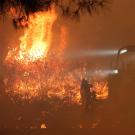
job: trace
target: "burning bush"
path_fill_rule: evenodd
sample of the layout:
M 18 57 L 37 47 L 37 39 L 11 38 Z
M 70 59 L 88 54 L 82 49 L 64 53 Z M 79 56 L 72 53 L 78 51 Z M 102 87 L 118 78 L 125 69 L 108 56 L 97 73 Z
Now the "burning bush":
M 5 64 L 7 68 L 7 72 L 4 80 L 6 87 L 6 92 L 12 96 L 24 100 L 28 100 L 30 101 L 35 98 L 38 99 L 52 99 L 56 97 L 64 102 L 72 104 L 80 104 L 80 85 L 83 73 L 81 68 L 70 71 L 69 69 L 68 62 L 63 59 L 64 52 L 66 47 L 66 30 L 63 26 L 61 29 L 61 43 L 57 47 L 55 51 L 50 50 L 50 48 L 52 37 L 52 27 L 57 17 L 57 15 L 54 9 L 47 12 L 38 12 L 30 16 L 29 21 L 29 27 L 25 31 L 24 35 L 20 39 L 20 43 L 19 47 L 10 49 L 7 56 L 5 60 Z M 104 97 L 103 98 L 107 97 L 106 90 L 108 93 L 108 87 L 103 85 L 99 83 L 95 83 L 95 90 L 98 98 Z

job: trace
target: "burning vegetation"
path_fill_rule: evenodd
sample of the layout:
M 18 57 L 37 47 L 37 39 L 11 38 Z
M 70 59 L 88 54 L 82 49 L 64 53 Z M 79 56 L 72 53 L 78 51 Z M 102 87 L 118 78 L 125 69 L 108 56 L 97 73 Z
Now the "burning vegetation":
M 62 60 L 63 52 L 65 48 L 66 42 L 65 43 L 66 30 L 65 28 L 61 28 L 61 38 L 60 49 L 59 49 L 55 52 L 50 52 L 50 47 L 52 36 L 52 32 L 51 32 L 53 24 L 57 18 L 57 14 L 53 8 L 52 10 L 44 13 L 38 12 L 40 13 L 35 13 L 34 15 L 30 16 L 29 25 L 24 34 L 20 39 L 20 44 L 18 48 L 10 49 L 7 56 L 5 60 L 5 63 L 7 67 L 7 76 L 4 81 L 7 87 L 6 90 L 7 93 L 11 93 L 15 96 L 19 96 L 19 98 L 23 99 L 30 100 L 35 97 L 36 98 L 53 98 L 54 96 L 63 99 L 69 96 L 75 101 L 72 102 L 79 102 L 79 88 L 77 87 L 78 81 L 73 78 L 72 74 L 66 73 L 64 71 L 64 60 Z
M 24 35 L 20 39 L 20 45 L 15 48 L 10 48 L 10 49 L 6 57 L 4 62 L 6 70 L 6 73 L 4 81 L 6 88 L 6 93 L 12 97 L 13 97 L 14 101 L 18 99 L 30 101 L 30 102 L 34 99 L 41 99 L 45 100 L 57 98 L 63 101 L 63 103 L 76 104 L 81 105 L 80 85 L 84 74 L 83 72 L 83 68 L 79 67 L 79 68 L 71 71 L 69 62 L 63 59 L 65 49 L 67 45 L 66 43 L 67 31 L 66 27 L 62 26 L 61 29 L 61 41 L 55 50 L 51 49 L 52 35 L 52 28 L 57 18 L 57 13 L 54 7 L 52 7 L 51 10 L 44 12 L 36 12 L 29 16 L 28 27 L 24 32 Z M 97 99 L 106 99 L 108 96 L 108 85 L 106 81 L 104 82 L 94 80 L 93 84 Z

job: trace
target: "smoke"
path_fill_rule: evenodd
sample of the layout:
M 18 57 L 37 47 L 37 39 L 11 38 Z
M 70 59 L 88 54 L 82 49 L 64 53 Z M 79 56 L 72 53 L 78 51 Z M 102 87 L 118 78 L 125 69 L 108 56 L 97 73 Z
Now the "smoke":
M 126 1 L 118 1 L 114 0 L 112 4 L 107 8 L 111 9 L 109 11 L 105 10 L 102 11 L 98 14 L 94 13 L 93 16 L 86 15 L 82 15 L 80 19 L 80 22 L 76 22 L 71 20 L 66 19 L 62 17 L 57 20 L 54 26 L 53 33 L 54 31 L 52 46 L 56 46 L 61 42 L 57 39 L 60 38 L 59 34 L 60 30 L 60 26 L 62 25 L 66 26 L 68 30 L 67 41 L 67 46 L 65 54 L 65 58 L 69 58 L 72 62 L 77 63 L 81 62 L 80 61 L 80 60 L 85 62 L 83 63 L 88 63 L 90 69 L 91 68 L 111 68 L 113 63 L 115 62 L 117 51 L 122 46 L 135 43 L 134 38 L 132 35 L 134 35 L 134 25 L 135 21 L 133 13 L 134 9 L 133 7 L 134 3 L 133 1 L 128 2 Z M 1 20 L 0 25 L 1 29 L 0 30 L 1 52 L 0 57 L 1 55 L 1 62 L 4 59 L 8 51 L 8 47 L 19 45 L 19 38 L 20 36 L 23 32 L 23 30 L 15 30 L 12 25 L 12 19 L 8 17 L 6 17 L 2 23 L 2 17 Z M 126 17 L 124 16 L 128 16 L 128 20 Z
M 133 6 L 134 2 L 132 1 L 128 2 L 124 1 L 118 1 L 114 0 L 112 4 L 109 8 L 111 10 L 107 11 L 108 10 L 102 11 L 98 14 L 95 13 L 92 17 L 86 16 L 88 15 L 84 16 L 81 17 L 80 22 L 66 22 L 67 26 L 69 26 L 69 33 L 67 53 L 68 57 L 69 57 L 76 59 L 76 61 L 80 61 L 79 59 L 83 57 L 82 62 L 84 59 L 89 63 L 91 63 L 89 67 L 93 67 L 93 65 L 104 68 L 108 67 L 109 68 L 115 63 L 117 52 L 117 50 L 123 46 L 133 44 L 135 44 L 135 41 L 133 36 L 135 31 L 134 28 L 135 19 L 134 18 L 134 10 Z
M 134 40 L 135 30 L 135 20 L 134 15 L 135 11 L 134 4 L 135 6 L 135 1 L 131 0 L 114 0 L 112 6 L 110 7 L 111 11 L 105 11 L 96 16 L 95 14 L 91 17 L 86 15 L 81 17 L 80 22 L 76 22 L 63 19 L 57 20 L 54 27 L 54 36 L 53 46 L 57 46 L 59 42 L 58 38 L 60 25 L 64 25 L 68 28 L 68 32 L 67 43 L 68 45 L 66 49 L 65 56 L 70 54 L 72 56 L 75 52 L 80 56 L 83 49 L 88 55 L 83 58 L 75 58 L 69 59 L 73 62 L 71 67 L 78 68 L 79 63 L 87 63 L 88 67 L 88 71 L 92 74 L 94 69 L 102 69 L 102 73 L 109 75 L 114 71 L 110 68 L 115 58 L 115 52 L 123 46 L 131 44 L 135 44 L 135 38 Z M 112 77 L 109 83 L 109 86 L 113 100 L 110 100 L 108 104 L 99 108 L 103 108 L 104 110 L 98 112 L 99 107 L 96 109 L 96 113 L 94 111 L 94 116 L 96 114 L 96 118 L 101 119 L 100 127 L 106 127 L 118 126 L 133 127 L 134 123 L 134 116 L 135 112 L 134 105 L 134 97 L 135 93 L 134 90 L 135 86 L 133 81 L 135 79 L 133 70 L 129 70 L 113 78 Z M 0 117 L 0 123 L 5 123 L 9 126 L 13 127 L 17 125 L 13 120 L 20 110 L 19 114 L 24 113 L 24 122 L 26 119 L 26 123 L 31 122 L 40 112 L 41 108 L 45 108 L 44 105 L 38 104 L 34 105 L 30 108 L 27 106 L 17 106 L 17 110 L 15 104 L 11 110 L 10 105 L 6 106 L 4 102 L 0 102 L 2 110 Z M 0 22 L 0 57 L 2 62 L 8 51 L 8 47 L 12 46 L 19 45 L 19 37 L 23 34 L 23 30 L 16 31 L 12 25 L 11 19 L 6 17 L 3 22 L 1 17 Z M 84 121 L 82 118 L 82 112 L 74 110 L 74 115 L 70 115 L 73 113 L 68 113 L 63 118 L 61 114 L 54 123 L 59 127 L 66 125 L 62 125 L 63 119 L 67 117 L 67 119 L 72 120 L 73 125 L 74 116 L 80 123 L 80 118 L 86 125 L 86 116 Z M 101 54 L 106 54 L 100 52 L 106 52 L 106 50 L 108 55 L 98 55 Z M 92 119 L 87 118 L 88 124 L 90 126 L 89 122 Z M 88 115 L 94 120 L 93 114 Z M 127 69 L 132 66 L 131 64 Z M 31 112 L 31 115 L 27 115 Z M 81 114 L 77 117 L 75 116 Z M 76 124 L 76 120 L 74 123 Z
M 59 40 L 60 36 L 59 34 L 61 25 L 65 26 L 68 30 L 67 39 L 66 41 L 68 46 L 67 46 L 65 54 L 65 58 L 66 58 L 70 59 L 73 64 L 83 63 L 87 63 L 88 64 L 88 68 L 92 69 L 96 68 L 103 69 L 107 68 L 111 70 L 112 66 L 115 62 L 117 51 L 122 46 L 135 43 L 134 39 L 132 35 L 134 35 L 134 24 L 135 22 L 133 12 L 134 8 L 133 7 L 134 2 L 132 1 L 128 2 L 124 1 L 118 1 L 114 0 L 112 4 L 107 8 L 111 9 L 109 11 L 105 10 L 102 11 L 98 14 L 94 13 L 92 16 L 86 15 L 82 15 L 79 22 L 72 21 L 62 17 L 58 19 L 53 27 L 53 33 L 54 31 L 52 46 L 57 47 L 57 45 L 60 41 Z M 1 49 L 2 53 L 0 54 L 1 56 L 1 62 L 4 59 L 8 51 L 8 47 L 19 45 L 19 38 L 22 33 L 23 33 L 23 29 L 21 30 L 15 30 L 12 25 L 12 19 L 8 17 L 4 18 L 4 22 L 2 22 L 2 18 L 1 17 L 0 28 L 1 26 L 0 33 Z M 128 20 L 126 17 L 124 16 L 128 16 Z
M 6 56 L 8 52 L 8 50 L 10 47 L 14 47 L 19 44 L 19 38 L 23 31 L 21 30 L 19 31 L 15 30 L 12 24 L 12 19 L 8 16 L 4 16 L 6 17 L 1 17 L 0 20 L 1 20 L 0 23 L 0 49 L 1 47 L 0 52 L 0 57 L 1 65 Z

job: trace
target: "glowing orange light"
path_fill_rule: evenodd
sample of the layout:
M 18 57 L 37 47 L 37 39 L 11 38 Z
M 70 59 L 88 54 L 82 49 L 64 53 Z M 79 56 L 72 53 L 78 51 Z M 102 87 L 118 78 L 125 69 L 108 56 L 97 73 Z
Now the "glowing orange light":
M 47 55 L 51 42 L 52 35 L 51 31 L 55 20 L 56 20 L 57 16 L 54 9 L 53 10 L 46 12 L 47 13 L 41 12 L 35 13 L 34 15 L 30 16 L 29 21 L 29 25 L 28 29 L 25 30 L 25 34 L 20 38 L 20 45 L 18 49 L 10 50 L 6 59 L 6 60 L 10 60 L 11 57 L 20 62 L 25 63 L 32 62 L 38 60 L 44 59 Z
M 52 98 L 56 97 L 65 102 L 72 104 L 76 104 L 81 105 L 80 101 L 81 97 L 80 92 L 80 86 L 83 72 L 80 68 L 72 71 L 68 70 L 69 68 L 63 58 L 65 49 L 67 44 L 66 43 L 67 31 L 66 27 L 61 27 L 60 39 L 60 43 L 57 47 L 55 51 L 53 51 L 50 49 L 52 38 L 52 27 L 54 23 L 57 18 L 57 15 L 53 7 L 52 10 L 47 12 L 40 12 L 30 16 L 29 21 L 29 27 L 25 30 L 24 34 L 20 39 L 20 44 L 18 48 L 14 48 L 9 50 L 8 54 L 5 60 L 5 63 L 8 68 L 7 72 L 8 72 L 4 82 L 7 87 L 6 92 L 10 94 L 23 100 L 30 100 L 34 98 L 42 99 L 48 98 L 52 99 Z M 108 87 L 107 83 L 103 83 L 95 82 L 94 87 L 96 94 L 97 99 L 99 98 L 106 99 L 108 96 Z
M 99 81 L 101 82 L 98 81 L 96 82 L 94 82 L 94 88 L 96 92 L 96 98 L 99 99 L 107 99 L 109 95 L 109 91 L 108 82 L 106 81 Z

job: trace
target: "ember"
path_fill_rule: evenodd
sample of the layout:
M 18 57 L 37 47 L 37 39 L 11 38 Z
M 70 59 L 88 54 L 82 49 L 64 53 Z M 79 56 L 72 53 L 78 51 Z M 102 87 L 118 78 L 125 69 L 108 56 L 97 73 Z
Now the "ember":
M 41 124 L 41 129 L 43 129 L 47 128 L 45 123 Z

